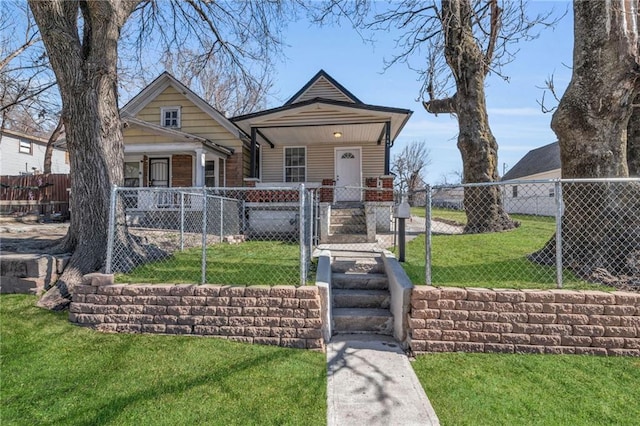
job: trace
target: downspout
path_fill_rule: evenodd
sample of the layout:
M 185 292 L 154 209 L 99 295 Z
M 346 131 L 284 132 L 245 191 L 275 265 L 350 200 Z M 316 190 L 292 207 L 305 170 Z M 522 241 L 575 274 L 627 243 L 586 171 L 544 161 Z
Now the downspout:
M 384 169 L 384 175 L 390 175 L 390 150 L 392 146 L 390 135 L 391 131 L 391 122 L 387 120 L 385 127 L 385 156 L 384 160 L 385 164 Z

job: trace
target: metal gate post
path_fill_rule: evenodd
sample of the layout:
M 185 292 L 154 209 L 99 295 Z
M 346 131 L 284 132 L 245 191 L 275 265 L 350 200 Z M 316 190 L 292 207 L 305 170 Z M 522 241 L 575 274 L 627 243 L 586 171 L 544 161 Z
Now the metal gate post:
M 563 270 L 562 247 L 562 218 L 564 210 L 562 188 L 562 182 L 558 179 L 555 183 L 555 192 L 556 214 L 556 254 L 555 252 L 556 260 L 556 280 L 557 288 L 563 288 Z
M 118 187 L 115 185 L 113 185 L 111 190 L 109 218 L 108 225 L 108 233 L 107 250 L 105 264 L 105 274 L 112 274 L 113 249 L 114 245 L 115 229 L 115 221 L 116 199 L 116 192 Z
M 300 286 L 305 285 L 306 281 L 306 262 L 305 243 L 304 239 L 305 231 L 304 233 L 305 224 L 304 209 L 305 195 L 305 191 L 304 184 L 301 184 L 299 190 L 299 227 L 300 261 Z
M 224 204 L 224 198 L 222 197 L 220 197 L 220 243 L 222 243 L 224 235 L 223 228 L 224 219 L 223 221 L 224 210 L 223 206 Z
M 206 281 L 206 259 L 207 237 L 207 195 L 206 190 L 203 186 L 203 205 L 202 236 L 202 244 L 201 267 L 201 284 L 204 284 Z
M 184 194 L 182 191 L 180 194 L 180 250 L 184 252 L 184 222 L 185 218 L 184 211 Z
M 431 196 L 431 189 L 430 185 L 426 185 L 426 197 L 425 216 L 426 220 L 425 233 L 425 283 L 428 285 L 432 285 L 431 266 L 431 237 L 432 233 L 431 220 L 432 213 L 431 208 L 432 201 Z

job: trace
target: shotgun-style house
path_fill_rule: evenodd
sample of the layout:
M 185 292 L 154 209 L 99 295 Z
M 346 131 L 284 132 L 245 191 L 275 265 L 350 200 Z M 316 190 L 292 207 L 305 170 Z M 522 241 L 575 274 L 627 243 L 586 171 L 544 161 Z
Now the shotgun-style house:
M 321 70 L 281 107 L 228 119 L 168 73 L 164 73 L 121 109 L 125 147 L 125 185 L 136 187 L 235 187 L 248 186 L 273 190 L 274 197 L 267 191 L 259 196 L 259 202 L 286 202 L 275 188 L 303 185 L 308 189 L 316 190 L 323 207 L 325 236 L 329 234 L 331 208 L 339 204 L 351 203 L 364 211 L 367 203 L 370 209 L 369 220 L 376 218 L 378 230 L 388 230 L 393 199 L 393 178 L 390 173 L 390 148 L 412 114 L 411 110 L 365 104 L 325 72 Z M 375 237 L 376 230 L 368 229 L 368 241 Z

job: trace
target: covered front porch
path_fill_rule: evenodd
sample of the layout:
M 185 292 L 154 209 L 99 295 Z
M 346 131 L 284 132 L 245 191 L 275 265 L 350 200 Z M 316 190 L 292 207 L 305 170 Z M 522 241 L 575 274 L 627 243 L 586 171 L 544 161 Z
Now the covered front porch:
M 131 118 L 126 119 L 127 125 L 138 127 L 149 135 L 149 142 L 125 145 L 124 186 L 133 188 L 138 187 L 163 188 L 190 187 L 225 187 L 227 178 L 227 161 L 235 150 L 214 143 L 206 139 L 174 129 L 166 128 Z M 178 208 L 178 200 L 159 190 L 151 192 L 154 196 L 147 200 L 139 200 L 135 203 L 138 208 L 148 208 L 154 206 L 161 208 Z M 162 141 L 158 141 L 154 136 L 163 136 Z

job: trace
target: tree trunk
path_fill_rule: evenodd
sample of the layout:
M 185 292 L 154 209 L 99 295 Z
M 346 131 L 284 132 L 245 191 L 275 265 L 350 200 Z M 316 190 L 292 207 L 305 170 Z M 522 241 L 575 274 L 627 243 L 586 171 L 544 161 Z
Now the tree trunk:
M 44 159 L 43 174 L 50 174 L 52 165 L 52 158 L 54 150 L 54 144 L 59 138 L 62 132 L 63 124 L 62 117 L 60 117 L 56 126 L 54 130 L 48 139 L 47 145 L 45 150 Z
M 632 100 L 638 88 L 638 29 L 637 3 L 627 0 L 608 1 L 574 1 L 574 54 L 572 79 L 552 119 L 552 127 L 559 140 L 562 166 L 563 179 L 586 178 L 618 178 L 630 176 L 627 161 L 627 132 L 632 110 Z M 640 189 L 637 183 L 570 183 L 563 185 L 565 212 L 563 220 L 563 264 L 569 266 L 581 276 L 589 278 L 604 271 L 609 274 L 635 276 L 640 279 L 640 229 Z M 533 257 L 554 258 L 554 254 L 543 250 Z
M 488 69 L 486 58 L 473 36 L 472 23 L 472 7 L 468 0 L 442 1 L 443 22 L 447 23 L 445 27 L 445 58 L 454 76 L 456 84 L 455 109 L 459 124 L 458 146 L 463 160 L 463 183 L 483 183 L 499 181 L 497 152 L 498 146 L 489 125 L 485 93 L 485 79 Z M 464 202 L 467 218 L 466 233 L 477 233 L 501 231 L 514 228 L 516 224 L 503 209 L 502 196 L 498 186 L 465 187 Z
M 30 0 L 29 3 L 39 27 L 53 69 L 57 79 L 62 100 L 62 119 L 64 123 L 72 173 L 71 178 L 71 223 L 63 244 L 66 249 L 74 252 L 67 267 L 57 283 L 39 302 L 40 306 L 55 309 L 62 309 L 68 304 L 73 285 L 79 283 L 83 275 L 98 270 L 104 266 L 106 250 L 111 185 L 122 183 L 124 157 L 120 118 L 117 106 L 117 46 L 121 28 L 134 6 L 134 2 L 129 3 L 104 1 L 89 3 L 58 0 L 46 1 Z M 77 16 L 82 13 L 83 39 L 78 35 Z

